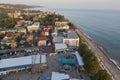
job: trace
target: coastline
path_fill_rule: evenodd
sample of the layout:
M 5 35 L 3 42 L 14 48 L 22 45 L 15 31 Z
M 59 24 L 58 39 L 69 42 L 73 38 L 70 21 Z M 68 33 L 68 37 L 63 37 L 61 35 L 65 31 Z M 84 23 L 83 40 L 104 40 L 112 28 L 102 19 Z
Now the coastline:
M 88 35 L 81 31 L 80 30 L 80 29 L 75 26 L 74 26 L 76 29 L 77 34 L 80 36 L 81 36 L 81 37 L 85 43 L 91 50 L 92 51 L 93 51 L 98 59 L 99 63 L 101 68 L 104 69 L 112 76 L 113 80 L 119 80 L 120 78 L 120 67 L 118 63 L 117 65 L 117 62 L 109 57 L 106 53 L 106 51 L 99 45 L 92 40 Z

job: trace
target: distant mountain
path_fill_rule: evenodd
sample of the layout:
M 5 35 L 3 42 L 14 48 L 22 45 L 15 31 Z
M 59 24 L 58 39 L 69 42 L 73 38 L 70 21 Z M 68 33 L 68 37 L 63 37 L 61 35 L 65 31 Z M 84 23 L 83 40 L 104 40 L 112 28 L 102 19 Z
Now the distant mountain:
M 39 7 L 43 7 L 41 6 L 29 5 L 21 4 L 12 5 L 15 6 L 13 7 L 22 8 L 32 8 Z
M 0 4 L 0 8 L 7 9 L 22 9 L 29 8 L 42 7 L 42 6 L 29 5 L 21 4 Z

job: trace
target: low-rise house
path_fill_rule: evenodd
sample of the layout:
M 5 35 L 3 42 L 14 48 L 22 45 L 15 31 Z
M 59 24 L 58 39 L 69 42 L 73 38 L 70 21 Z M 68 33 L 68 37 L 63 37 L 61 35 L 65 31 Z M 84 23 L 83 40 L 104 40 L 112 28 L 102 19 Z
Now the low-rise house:
M 26 35 L 27 31 L 26 28 L 22 28 L 24 27 L 20 28 L 19 27 L 18 32 L 25 33 Z
M 0 33 L 10 32 L 14 32 L 12 33 L 17 32 L 17 29 L 15 28 L 2 28 L 1 30 L 0 28 Z
M 75 33 L 77 32 L 70 32 L 66 34 L 68 35 L 64 38 L 63 39 L 63 43 L 68 45 L 70 47 L 79 47 L 79 36 Z
M 5 44 L 9 46 L 10 45 L 15 41 L 13 40 L 8 39 L 8 40 L 5 41 Z
M 8 16 L 12 17 L 17 18 L 21 15 L 21 11 L 17 11 L 13 12 L 9 12 L 8 15 Z
M 52 32 L 52 36 L 57 36 L 58 35 L 58 31 L 56 30 L 55 30 Z
M 26 40 L 28 42 L 32 42 L 33 40 L 33 35 L 29 35 Z
M 27 26 L 28 32 L 35 31 L 37 31 L 38 30 L 40 25 L 39 22 L 35 22 L 35 23 L 29 26 Z
M 20 20 L 18 21 L 17 22 L 16 27 L 23 26 L 21 25 L 25 24 L 25 20 Z
M 34 16 L 33 19 L 33 21 L 38 21 L 39 19 L 39 17 L 38 16 Z
M 25 43 L 25 40 L 22 40 L 18 43 L 22 45 Z
M 62 29 L 67 30 L 69 29 L 69 25 L 66 25 L 62 26 L 56 26 L 55 29 L 60 30 L 64 30 Z
M 48 24 L 47 29 L 51 29 L 52 27 L 53 26 L 49 25 Z
M 24 24 L 31 25 L 33 24 L 33 21 L 31 21 L 28 20 L 24 22 L 26 23 Z
M 61 28 L 64 29 L 68 30 L 69 29 L 69 25 L 65 25 Z
M 60 26 L 58 27 L 66 25 L 70 22 L 66 21 L 57 21 L 56 23 L 55 21 L 55 26 Z
M 8 40 L 4 40 L 0 43 L 3 44 L 4 44 L 11 47 L 12 48 L 13 48 L 17 47 L 17 43 L 15 41 L 11 39 L 6 39 Z
M 47 29 L 45 29 L 45 36 L 48 36 L 49 34 L 49 30 Z
M 40 34 L 40 36 L 45 36 L 45 32 L 43 30 Z
M 0 29 L 0 34 L 5 34 L 6 31 L 2 29 Z
M 47 38 L 45 36 L 41 36 L 38 38 L 38 42 L 37 45 L 40 46 L 46 46 Z
M 11 48 L 16 48 L 17 46 L 17 42 L 13 42 L 11 45 Z

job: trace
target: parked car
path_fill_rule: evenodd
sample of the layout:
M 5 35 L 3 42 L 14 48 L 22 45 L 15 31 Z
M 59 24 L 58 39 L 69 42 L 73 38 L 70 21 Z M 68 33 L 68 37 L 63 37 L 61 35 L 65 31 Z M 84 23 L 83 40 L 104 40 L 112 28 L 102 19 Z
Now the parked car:
M 79 80 L 84 80 L 83 76 L 81 74 L 80 77 L 81 79 Z
M 72 67 L 69 65 L 62 65 L 64 66 L 60 66 L 60 72 L 71 72 L 72 71 Z

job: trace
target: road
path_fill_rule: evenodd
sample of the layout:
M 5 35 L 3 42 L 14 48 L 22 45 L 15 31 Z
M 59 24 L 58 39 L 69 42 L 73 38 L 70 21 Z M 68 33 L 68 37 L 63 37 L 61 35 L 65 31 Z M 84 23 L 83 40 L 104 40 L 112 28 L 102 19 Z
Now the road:
M 12 52 L 25 50 L 37 50 L 39 48 L 37 47 L 25 47 L 21 48 L 16 48 L 10 49 L 0 50 L 0 54 Z
M 103 47 L 101 47 L 95 43 L 85 34 L 78 29 L 76 30 L 79 35 L 80 37 L 81 35 L 81 37 L 92 51 L 94 52 L 98 59 L 100 65 L 102 69 L 104 69 L 112 76 L 113 80 L 120 80 L 120 68 L 118 67 L 119 66 L 114 63 L 114 61 L 113 63 L 107 55 L 104 54 L 106 54 L 104 50 L 101 48 Z

